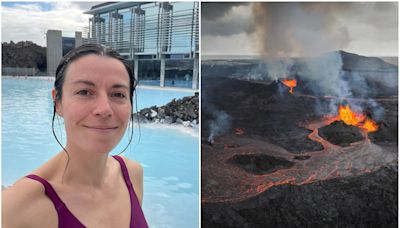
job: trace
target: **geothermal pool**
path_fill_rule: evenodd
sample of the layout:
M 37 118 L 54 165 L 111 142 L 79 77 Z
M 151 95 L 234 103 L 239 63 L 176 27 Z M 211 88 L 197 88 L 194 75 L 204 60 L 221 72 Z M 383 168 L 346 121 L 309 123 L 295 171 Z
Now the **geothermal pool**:
M 141 163 L 144 168 L 144 190 L 143 209 L 150 227 L 197 227 L 199 223 L 199 166 L 198 135 L 197 130 L 180 127 L 172 127 L 149 124 L 141 124 L 140 129 L 136 123 L 134 129 L 134 138 L 131 145 L 123 155 Z M 28 174 L 60 151 L 60 147 L 56 142 L 51 131 L 52 103 L 50 92 L 54 82 L 50 79 L 33 79 L 2 77 L 2 186 L 9 186 L 23 176 Z M 178 90 L 166 90 L 137 88 L 137 110 L 154 105 L 164 105 L 174 98 L 179 98 L 193 95 L 193 92 Z M 65 142 L 65 135 L 62 120 L 55 121 L 55 131 L 61 141 Z M 128 140 L 127 134 L 111 154 L 117 154 L 124 148 Z

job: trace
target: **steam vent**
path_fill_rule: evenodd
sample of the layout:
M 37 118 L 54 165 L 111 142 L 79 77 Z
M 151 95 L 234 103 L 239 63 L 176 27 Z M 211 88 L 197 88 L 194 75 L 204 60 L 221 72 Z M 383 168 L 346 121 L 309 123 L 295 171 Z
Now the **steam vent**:
M 291 60 L 284 75 L 272 74 L 270 70 L 274 63 L 258 60 L 209 60 L 202 63 L 202 226 L 207 227 L 397 227 L 398 206 L 398 140 L 398 76 L 397 67 L 378 58 L 361 56 L 341 51 L 334 51 L 313 59 L 301 58 Z M 310 62 L 337 67 L 333 69 L 324 68 L 318 72 L 310 69 Z M 340 59 L 340 64 L 330 63 L 334 59 Z

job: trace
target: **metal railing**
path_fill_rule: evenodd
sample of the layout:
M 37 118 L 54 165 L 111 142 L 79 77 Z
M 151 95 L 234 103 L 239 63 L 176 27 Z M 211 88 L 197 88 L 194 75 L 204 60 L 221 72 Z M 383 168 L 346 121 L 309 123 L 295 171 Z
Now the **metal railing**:
M 191 59 L 194 52 L 198 51 L 199 35 L 199 5 L 197 2 L 193 3 L 193 8 L 181 10 L 173 10 L 173 4 L 165 3 L 158 3 L 155 7 L 158 7 L 158 13 L 146 15 L 146 9 L 135 7 L 128 9 L 124 9 L 122 14 L 120 10 L 101 15 L 94 15 L 89 22 L 89 26 L 84 28 L 83 33 L 83 43 L 97 43 L 112 47 L 119 52 L 128 55 L 131 59 L 136 54 L 143 54 L 152 53 L 156 54 L 175 53 L 189 53 Z

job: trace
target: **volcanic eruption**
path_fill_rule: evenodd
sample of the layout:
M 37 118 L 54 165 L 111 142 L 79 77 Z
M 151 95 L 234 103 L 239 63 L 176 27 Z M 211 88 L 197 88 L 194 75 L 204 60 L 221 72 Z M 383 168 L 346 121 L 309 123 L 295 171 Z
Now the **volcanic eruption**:
M 372 207 L 394 211 L 390 202 L 397 196 L 385 192 L 384 199 L 380 190 L 370 190 L 377 187 L 391 190 L 397 174 L 392 168 L 397 164 L 397 108 L 397 97 L 389 97 L 384 94 L 390 91 L 396 95 L 396 88 L 381 89 L 383 85 L 369 80 L 370 90 L 382 92 L 374 97 L 349 97 L 345 99 L 334 93 L 314 93 L 318 83 L 303 76 L 304 72 L 295 74 L 297 81 L 301 80 L 301 85 L 296 84 L 296 96 L 284 96 L 280 91 L 280 81 L 263 82 L 243 80 L 239 78 L 217 77 L 213 78 L 212 83 L 207 83 L 208 77 L 204 78 L 202 87 L 208 98 L 203 101 L 203 107 L 209 101 L 230 118 L 231 127 L 227 127 L 225 132 L 213 138 L 213 144 L 202 143 L 202 205 L 203 225 L 218 224 L 225 224 L 223 217 L 238 222 L 234 227 L 250 224 L 260 224 L 273 220 L 274 211 L 268 208 L 281 208 L 286 213 L 290 213 L 294 210 L 289 202 L 282 200 L 288 197 L 297 205 L 316 205 L 312 207 L 302 206 L 300 210 L 305 212 L 311 221 L 320 221 L 310 213 L 316 208 L 324 208 L 320 215 L 329 218 L 337 216 L 324 211 L 329 211 L 327 206 L 334 202 L 349 213 L 353 201 L 361 194 L 370 197 L 364 202 Z M 207 122 L 211 115 L 203 110 L 202 121 Z M 261 211 L 266 211 L 267 215 L 254 220 L 254 216 Z M 354 72 L 340 71 L 341 77 L 351 76 Z M 351 93 L 353 85 L 349 84 L 344 91 Z M 206 127 L 201 130 L 206 137 L 210 131 Z M 232 217 L 233 210 L 239 212 L 236 217 Z M 222 220 L 210 217 L 217 214 Z M 369 208 L 362 213 L 372 213 Z M 387 202 L 382 208 L 380 201 Z M 336 198 L 326 197 L 334 194 Z M 295 215 L 292 221 L 298 221 Z M 300 66 L 296 69 L 305 69 Z
M 203 123 L 218 119 L 207 108 L 211 106 L 230 117 L 230 127 L 213 139 L 213 145 L 202 142 L 202 224 L 206 227 L 397 227 L 398 126 L 397 97 L 398 72 L 397 67 L 376 57 L 368 57 L 342 51 L 349 43 L 349 31 L 341 27 L 333 9 L 343 8 L 340 4 L 288 3 L 254 3 L 252 9 L 250 30 L 245 31 L 252 34 L 262 59 L 231 59 L 202 62 L 202 91 Z M 207 138 L 211 132 L 207 125 L 202 125 L 202 137 Z
M 332 119 L 336 120 L 343 121 L 345 124 L 359 127 L 359 128 L 363 129 L 368 132 L 373 132 L 378 131 L 379 127 L 372 119 L 368 118 L 365 114 L 352 111 L 349 105 L 340 105 L 338 109 L 338 115 Z

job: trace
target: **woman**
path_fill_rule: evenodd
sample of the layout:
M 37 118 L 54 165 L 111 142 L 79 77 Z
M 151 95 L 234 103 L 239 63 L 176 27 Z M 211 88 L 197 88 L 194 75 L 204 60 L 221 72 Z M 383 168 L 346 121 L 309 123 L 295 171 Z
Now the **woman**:
M 53 124 L 55 113 L 64 119 L 66 134 L 66 146 L 54 157 L 29 175 L 19 180 L 11 187 L 2 192 L 2 227 L 138 227 L 148 227 L 141 208 L 143 192 L 143 170 L 140 164 L 119 156 L 110 157 L 109 153 L 119 142 L 124 134 L 132 115 L 132 99 L 135 86 L 135 80 L 129 65 L 125 63 L 121 56 L 111 49 L 97 45 L 89 44 L 76 48 L 63 57 L 56 71 L 55 87 L 52 91 L 54 106 Z

